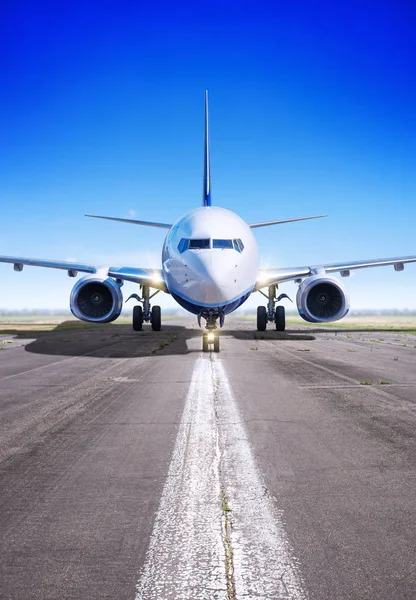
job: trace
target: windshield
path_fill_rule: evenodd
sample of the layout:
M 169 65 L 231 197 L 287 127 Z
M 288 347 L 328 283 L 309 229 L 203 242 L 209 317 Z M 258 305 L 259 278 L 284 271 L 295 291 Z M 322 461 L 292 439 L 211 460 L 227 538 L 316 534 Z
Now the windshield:
M 222 249 L 233 249 L 233 243 L 231 239 L 230 240 L 226 239 L 214 239 L 213 242 L 213 248 Z
M 214 249 L 233 249 L 240 253 L 243 251 L 244 247 L 243 242 L 239 239 L 213 239 L 211 244 L 211 239 L 196 239 L 182 238 L 178 245 L 178 249 L 181 254 L 187 250 L 204 249 L 210 249 L 211 247 Z
M 189 241 L 189 249 L 209 249 L 210 247 L 210 240 L 208 239 L 192 239 L 190 240 Z

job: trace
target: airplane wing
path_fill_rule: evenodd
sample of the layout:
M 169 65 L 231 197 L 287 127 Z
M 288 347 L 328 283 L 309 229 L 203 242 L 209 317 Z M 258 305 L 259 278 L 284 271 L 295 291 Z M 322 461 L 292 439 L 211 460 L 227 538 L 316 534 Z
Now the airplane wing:
M 309 216 L 305 217 L 293 218 L 281 220 L 276 220 L 263 222 L 251 223 L 249 225 L 250 228 L 257 228 L 262 227 L 279 224 L 284 224 L 294 222 L 314 219 L 323 218 L 330 215 L 325 215 Z
M 127 267 L 110 267 L 108 270 L 108 275 L 114 278 L 141 284 L 146 284 L 153 288 L 169 293 L 163 277 L 163 274 L 161 269 Z
M 133 224 L 153 227 L 167 229 L 171 229 L 172 225 L 173 224 L 169 224 L 157 222 L 152 222 L 132 219 L 103 216 L 94 215 L 86 214 L 85 217 L 95 218 L 120 222 Z
M 342 263 L 335 263 L 311 266 L 275 269 L 265 269 L 260 271 L 256 284 L 255 290 L 272 285 L 304 278 L 319 272 L 327 273 L 334 273 L 339 272 L 343 278 L 350 275 L 350 270 L 392 265 L 396 271 L 402 271 L 406 263 L 416 262 L 416 256 L 402 257 L 379 259 L 355 261 Z
M 116 267 L 104 268 L 94 265 L 87 265 L 79 263 L 63 261 L 54 261 L 41 259 L 5 256 L 0 256 L 0 262 L 13 264 L 15 271 L 22 271 L 24 266 L 33 266 L 65 270 L 67 271 L 70 277 L 76 277 L 78 272 L 92 274 L 100 272 L 105 276 L 141 284 L 146 284 L 156 289 L 167 291 L 166 285 L 164 281 L 161 269 L 125 267 Z

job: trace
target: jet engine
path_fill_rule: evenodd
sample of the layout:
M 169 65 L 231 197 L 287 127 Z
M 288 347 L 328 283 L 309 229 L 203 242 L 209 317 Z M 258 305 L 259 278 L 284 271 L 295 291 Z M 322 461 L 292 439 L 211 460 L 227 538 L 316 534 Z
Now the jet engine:
M 298 311 L 301 317 L 308 322 L 329 322 L 338 320 L 344 317 L 349 311 L 349 295 L 342 283 L 335 278 L 329 276 L 315 275 L 305 279 L 299 286 L 296 299 Z
M 96 275 L 89 275 L 82 278 L 76 283 L 71 292 L 70 299 L 70 309 L 73 315 L 77 318 L 88 322 L 103 323 L 114 321 L 121 313 L 123 302 L 123 296 L 120 288 L 123 284 L 109 277 L 103 278 Z

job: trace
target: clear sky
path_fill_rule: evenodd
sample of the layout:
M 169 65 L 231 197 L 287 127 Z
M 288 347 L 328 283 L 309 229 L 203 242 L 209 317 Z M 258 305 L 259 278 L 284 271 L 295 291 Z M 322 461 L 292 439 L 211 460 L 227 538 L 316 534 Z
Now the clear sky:
M 209 89 L 213 203 L 234 210 L 249 222 L 327 213 L 330 218 L 255 230 L 264 266 L 284 266 L 416 254 L 416 35 L 416 10 L 413 2 L 323 2 L 244 1 L 174 2 L 53 2 L 17 0 L 2 8 L 0 52 L 1 85 L 0 104 L 0 254 L 80 261 L 92 263 L 159 267 L 164 231 L 84 218 L 87 213 L 173 222 L 185 212 L 201 203 L 202 183 L 203 93 Z M 73 281 L 64 272 L 28 267 L 18 275 L 9 264 L 1 266 L 0 308 L 66 308 Z M 416 307 L 416 264 L 396 274 L 392 267 L 361 271 L 345 281 L 351 293 L 351 308 Z M 282 290 L 294 296 L 295 284 L 286 284 Z M 248 306 L 260 304 L 261 297 L 256 293 Z M 166 297 L 161 304 L 170 305 L 174 302 Z M 135 286 L 124 286 L 128 294 Z

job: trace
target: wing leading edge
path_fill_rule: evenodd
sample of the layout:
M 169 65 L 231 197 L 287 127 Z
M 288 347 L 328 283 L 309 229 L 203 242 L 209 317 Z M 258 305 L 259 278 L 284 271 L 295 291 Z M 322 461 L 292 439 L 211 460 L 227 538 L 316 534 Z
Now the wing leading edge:
M 107 276 L 126 281 L 142 284 L 146 284 L 153 288 L 167 292 L 161 269 L 126 267 L 113 267 L 107 268 L 97 266 L 65 261 L 54 261 L 41 259 L 5 256 L 0 256 L 0 263 L 6 263 L 13 264 L 15 271 L 22 271 L 24 266 L 33 266 L 63 270 L 67 270 L 69 277 L 76 277 L 78 273 L 94 274 L 99 273 L 106 277 Z
M 405 264 L 416 262 L 416 256 L 402 257 L 379 259 L 355 261 L 340 263 L 335 263 L 311 266 L 275 269 L 265 269 L 260 271 L 258 279 L 256 283 L 255 289 L 258 290 L 269 285 L 277 284 L 303 278 L 319 272 L 330 273 L 334 273 L 338 272 L 344 277 L 349 276 L 351 270 L 384 266 L 394 266 L 395 271 L 402 271 Z
M 87 214 L 83 216 L 94 218 L 108 220 L 119 222 L 127 223 L 131 224 L 140 225 L 158 228 L 169 229 L 172 227 L 172 224 L 169 224 L 157 222 L 153 222 L 138 220 L 124 218 L 120 218 L 94 215 Z
M 326 215 L 309 216 L 305 217 L 293 218 L 281 220 L 277 220 L 262 222 L 248 224 L 251 229 L 256 228 L 279 224 L 283 224 L 288 223 L 300 221 L 316 219 L 327 217 L 330 215 L 324 214 Z

